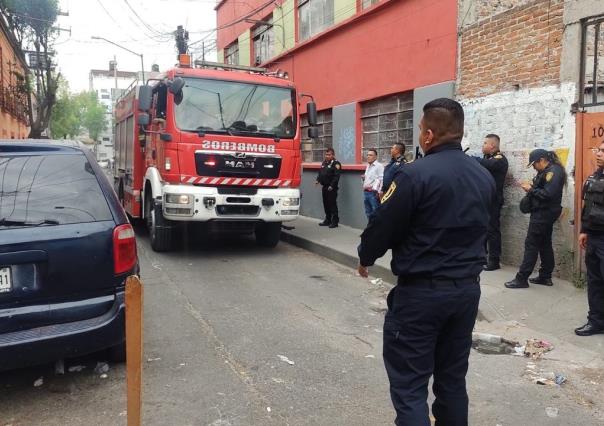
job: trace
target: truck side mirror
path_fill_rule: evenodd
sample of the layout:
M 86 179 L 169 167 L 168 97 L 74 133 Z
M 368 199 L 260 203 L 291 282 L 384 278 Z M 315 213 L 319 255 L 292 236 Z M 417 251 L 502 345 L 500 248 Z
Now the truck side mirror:
M 316 126 L 317 124 L 317 107 L 315 102 L 309 102 L 307 105 L 307 112 L 308 122 L 310 126 Z
M 149 111 L 152 106 L 153 92 L 153 88 L 147 85 L 139 86 L 138 97 L 138 107 L 139 111 Z
M 317 139 L 319 136 L 318 128 L 313 126 L 308 128 L 308 137 L 312 139 Z
M 150 117 L 148 113 L 141 113 L 138 115 L 137 122 L 139 126 L 146 126 L 150 124 Z
M 185 81 L 183 78 L 179 77 L 175 77 L 173 80 L 168 82 L 168 89 L 171 93 L 175 95 L 179 95 L 182 91 L 185 85 Z

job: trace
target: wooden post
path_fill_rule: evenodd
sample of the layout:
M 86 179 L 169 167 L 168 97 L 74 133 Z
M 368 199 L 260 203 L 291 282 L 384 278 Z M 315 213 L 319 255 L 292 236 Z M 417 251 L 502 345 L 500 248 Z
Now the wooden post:
M 126 281 L 126 328 L 127 380 L 127 426 L 141 426 L 142 395 L 142 366 L 143 344 L 143 285 L 139 278 L 135 276 L 129 276 Z

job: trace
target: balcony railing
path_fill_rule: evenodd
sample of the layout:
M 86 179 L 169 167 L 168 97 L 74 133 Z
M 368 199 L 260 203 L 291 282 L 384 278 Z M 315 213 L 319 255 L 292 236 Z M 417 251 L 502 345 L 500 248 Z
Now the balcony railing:
M 27 95 L 17 90 L 15 87 L 9 86 L 9 87 L 0 87 L 0 107 L 2 111 L 7 113 L 24 124 L 28 124 L 28 112 Z

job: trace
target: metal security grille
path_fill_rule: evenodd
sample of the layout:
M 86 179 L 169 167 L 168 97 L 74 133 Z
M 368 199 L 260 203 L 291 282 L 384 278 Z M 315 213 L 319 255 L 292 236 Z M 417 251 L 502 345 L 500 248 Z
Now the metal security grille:
M 405 145 L 407 153 L 413 150 L 413 92 L 410 91 L 365 102 L 361 104 L 362 146 L 363 158 L 366 158 L 367 151 L 372 148 L 378 150 L 378 160 L 383 163 L 391 159 L 390 150 L 394 143 L 401 143 Z
M 593 106 L 604 105 L 604 16 L 599 16 L 586 19 L 582 21 L 581 65 L 580 80 L 580 95 L 579 104 L 582 106 Z
M 330 109 L 318 111 L 317 118 L 317 125 L 319 136 L 316 140 L 313 140 L 308 137 L 308 122 L 306 114 L 301 116 L 301 127 L 302 149 L 303 162 L 322 162 L 324 158 L 325 149 L 332 146 L 333 141 L 332 136 L 333 123 L 332 122 L 332 110 Z

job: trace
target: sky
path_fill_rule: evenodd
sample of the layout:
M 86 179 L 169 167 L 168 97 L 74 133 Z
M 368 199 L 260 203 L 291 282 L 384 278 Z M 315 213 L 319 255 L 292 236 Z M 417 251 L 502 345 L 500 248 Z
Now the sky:
M 62 30 L 55 44 L 57 68 L 68 81 L 71 91 L 78 92 L 89 88 L 88 76 L 91 69 L 108 69 L 110 60 L 116 56 L 118 70 L 127 71 L 140 71 L 141 67 L 139 57 L 103 41 L 90 39 L 94 36 L 102 37 L 121 45 L 137 53 L 143 54 L 146 71 L 151 71 L 151 64 L 158 64 L 161 71 L 175 65 L 177 55 L 173 33 L 178 25 L 183 25 L 189 32 L 190 49 L 195 58 L 201 58 L 201 42 L 194 43 L 204 39 L 214 47 L 216 36 L 212 30 L 216 27 L 215 0 L 60 0 L 60 10 L 70 15 L 58 17 L 57 25 L 64 29 L 71 29 L 71 33 Z M 215 60 L 215 48 L 206 59 Z

